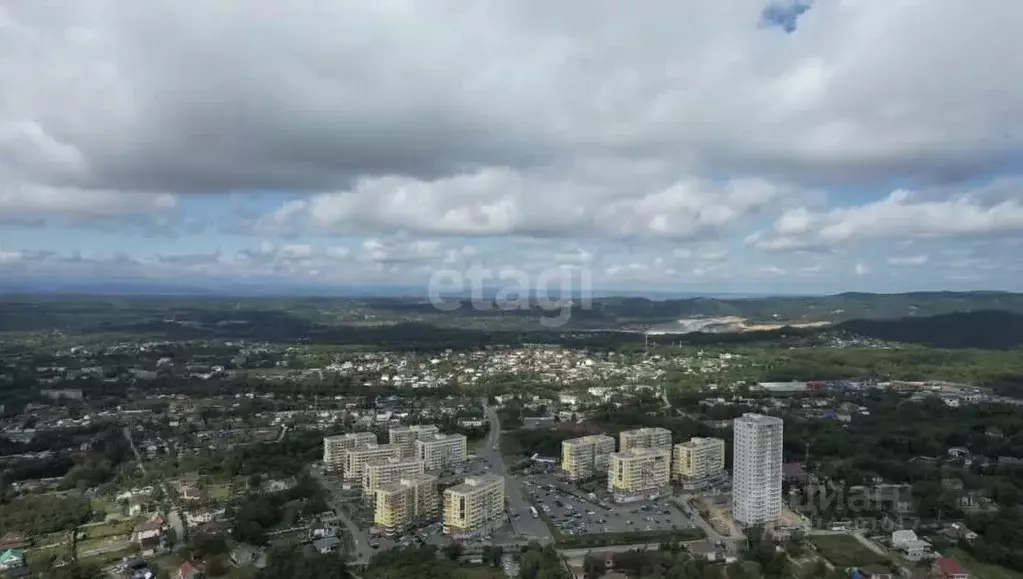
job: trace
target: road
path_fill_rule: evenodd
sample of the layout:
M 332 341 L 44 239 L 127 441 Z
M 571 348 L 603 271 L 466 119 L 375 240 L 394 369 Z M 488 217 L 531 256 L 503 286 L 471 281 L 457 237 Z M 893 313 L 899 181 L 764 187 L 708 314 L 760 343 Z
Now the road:
M 518 477 L 508 474 L 500 448 L 501 425 L 497 412 L 484 402 L 484 409 L 489 421 L 490 429 L 486 443 L 478 452 L 478 456 L 484 458 L 492 467 L 494 474 L 505 477 L 505 490 L 512 526 L 516 534 L 542 543 L 546 543 L 554 540 L 546 524 L 541 519 L 533 518 L 531 511 L 532 504 L 526 499 L 521 482 Z
M 187 538 L 185 526 L 181 515 L 175 501 L 175 495 L 171 494 L 170 490 L 165 481 L 160 480 L 159 484 L 163 493 L 168 506 L 166 510 L 167 521 L 175 532 L 175 540 L 182 544 Z M 148 471 L 147 471 L 142 457 L 135 444 L 131 433 L 130 426 L 123 427 L 123 433 L 138 463 L 140 469 L 144 475 L 148 477 Z
M 690 520 L 699 528 L 705 532 L 707 540 L 716 543 L 720 541 L 730 544 L 744 537 L 739 536 L 725 536 L 715 530 L 714 527 L 705 520 L 696 508 L 691 507 L 689 501 L 693 497 L 685 495 L 678 498 L 673 499 L 675 503 Z
M 344 510 L 344 503 L 340 500 L 341 490 L 339 481 L 332 479 L 319 468 L 311 468 L 311 472 L 319 481 L 322 487 L 327 490 L 330 496 L 330 504 L 345 526 L 352 541 L 352 551 L 353 563 L 366 564 L 376 552 L 369 544 L 370 539 L 367 530 L 359 528 Z

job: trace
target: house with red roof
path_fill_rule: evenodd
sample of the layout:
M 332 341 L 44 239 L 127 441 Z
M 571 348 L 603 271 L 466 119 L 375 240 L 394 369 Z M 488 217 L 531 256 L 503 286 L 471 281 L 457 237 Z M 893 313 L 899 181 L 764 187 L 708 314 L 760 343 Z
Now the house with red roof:
M 957 560 L 950 558 L 940 558 L 934 561 L 934 569 L 940 579 L 969 579 L 969 575 L 961 566 Z
M 189 561 L 186 561 L 179 567 L 175 579 L 203 579 L 203 573 L 196 565 Z

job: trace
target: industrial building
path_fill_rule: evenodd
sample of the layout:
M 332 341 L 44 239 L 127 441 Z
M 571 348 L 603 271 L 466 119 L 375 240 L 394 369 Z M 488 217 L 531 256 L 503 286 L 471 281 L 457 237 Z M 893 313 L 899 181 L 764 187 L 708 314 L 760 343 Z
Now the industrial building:
M 384 462 L 391 459 L 401 459 L 401 447 L 388 444 L 384 445 L 374 444 L 365 444 L 344 452 L 343 478 L 346 483 L 361 483 L 365 464 Z
M 449 471 L 461 472 L 464 468 L 467 458 L 467 440 L 465 436 L 460 434 L 434 434 L 429 436 L 422 437 L 414 441 L 414 456 L 424 463 L 426 471 Z
M 365 500 L 371 500 L 377 488 L 396 482 L 403 478 L 425 473 L 423 461 L 413 458 L 402 458 L 364 464 L 362 480 L 362 492 Z
M 734 421 L 733 478 L 733 519 L 741 525 L 749 526 L 773 522 L 780 518 L 782 509 L 783 449 L 783 421 L 779 418 L 748 412 Z
M 426 473 L 402 477 L 394 482 L 383 485 L 374 490 L 374 523 L 383 529 L 384 535 L 391 536 L 403 533 L 411 528 L 428 523 L 437 518 L 439 513 L 439 498 L 437 492 L 437 478 Z
M 377 437 L 373 432 L 356 432 L 335 436 L 331 436 L 323 438 L 323 462 L 327 470 L 337 472 L 342 470 L 344 465 L 344 456 L 346 451 L 368 444 L 375 444 L 378 442 Z
M 672 480 L 681 484 L 688 489 L 694 489 L 713 484 L 724 479 L 726 475 L 725 466 L 725 443 L 724 439 L 695 437 L 683 443 L 678 444 L 673 447 L 672 467 Z
M 655 427 L 622 431 L 619 435 L 619 452 L 627 451 L 642 448 L 647 448 L 670 449 L 672 441 L 671 432 L 665 428 Z
M 415 441 L 423 438 L 430 437 L 439 433 L 438 427 L 434 425 L 414 425 L 410 426 L 393 428 L 389 429 L 389 443 L 395 445 L 402 447 L 403 457 L 412 457 L 415 453 Z
M 615 450 L 615 441 L 612 437 L 604 435 L 591 435 L 578 438 L 565 440 L 562 444 L 562 460 L 561 469 L 567 478 L 572 481 L 579 481 L 606 475 L 610 456 Z
M 663 448 L 637 448 L 616 453 L 610 454 L 608 474 L 608 489 L 616 502 L 626 502 L 661 495 L 670 485 L 670 473 L 671 451 Z
M 502 525 L 505 519 L 505 477 L 494 475 L 486 475 L 478 477 L 467 477 L 463 483 L 444 490 L 444 502 L 443 521 L 445 534 L 457 537 L 477 536 L 489 533 Z

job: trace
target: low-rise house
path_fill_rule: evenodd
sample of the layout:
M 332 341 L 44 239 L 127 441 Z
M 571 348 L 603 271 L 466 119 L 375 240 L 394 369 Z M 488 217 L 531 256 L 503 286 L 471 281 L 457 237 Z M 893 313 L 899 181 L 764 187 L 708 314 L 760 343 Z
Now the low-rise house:
M 939 558 L 934 562 L 933 569 L 939 579 L 970 579 L 969 575 L 961 566 L 957 560 L 950 558 Z
M 24 566 L 24 551 L 20 549 L 7 549 L 0 553 L 0 570 L 6 571 L 20 568 Z
M 325 537 L 314 541 L 313 541 L 312 545 L 319 553 L 324 554 L 332 553 L 338 550 L 340 546 L 340 540 L 336 537 Z
M 859 568 L 850 574 L 850 579 L 894 579 L 895 575 L 886 567 L 876 564 L 871 564 Z
M 972 541 L 978 538 L 978 534 L 974 532 L 961 523 L 953 523 L 941 531 L 942 534 L 951 539 L 957 541 L 961 540 Z
M 189 561 L 186 561 L 179 567 L 176 576 L 175 574 L 176 579 L 203 579 L 204 576 L 202 572 L 196 565 Z
M 252 566 L 258 569 L 265 567 L 265 555 L 262 550 L 255 546 L 244 544 L 240 544 L 231 551 L 229 558 L 233 564 L 240 567 L 245 566 Z
M 900 530 L 892 533 L 891 543 L 893 547 L 904 555 L 908 560 L 916 562 L 933 557 L 932 547 L 930 543 L 924 540 L 919 539 L 913 530 Z
M 155 514 L 144 522 L 138 525 L 135 529 L 132 535 L 132 541 L 138 544 L 140 551 L 143 556 L 149 556 L 163 550 L 166 545 L 166 535 L 168 528 L 166 520 L 160 514 Z

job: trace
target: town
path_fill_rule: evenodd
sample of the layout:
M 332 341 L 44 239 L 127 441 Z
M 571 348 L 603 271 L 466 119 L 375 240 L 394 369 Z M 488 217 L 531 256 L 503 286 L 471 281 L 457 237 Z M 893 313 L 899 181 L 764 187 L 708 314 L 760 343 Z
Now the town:
M 769 381 L 764 360 L 779 360 L 768 349 L 658 346 L 644 351 L 589 350 L 541 344 L 417 355 L 390 351 L 332 352 L 324 348 L 237 341 L 190 341 L 92 344 L 5 352 L 0 377 L 18 395 L 4 401 L 3 430 L 2 568 L 12 577 L 90 565 L 113 577 L 253 577 L 281 559 L 282 548 L 295 557 L 319 556 L 372 572 L 386 554 L 434 549 L 440 559 L 526 578 L 538 557 L 549 556 L 566 573 L 586 578 L 643 572 L 643 563 L 628 554 L 673 545 L 667 553 L 734 576 L 960 577 L 998 547 L 981 533 L 1014 503 L 1020 492 L 1011 475 L 1023 466 L 1015 439 L 1022 425 L 1011 414 L 1020 401 L 987 388 L 933 379 Z M 895 413 L 928 429 L 949 423 L 949 435 L 916 440 L 890 418 Z M 890 346 L 859 346 L 858 356 L 883 355 Z

